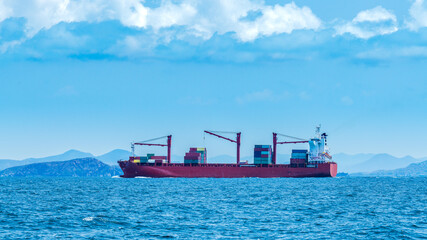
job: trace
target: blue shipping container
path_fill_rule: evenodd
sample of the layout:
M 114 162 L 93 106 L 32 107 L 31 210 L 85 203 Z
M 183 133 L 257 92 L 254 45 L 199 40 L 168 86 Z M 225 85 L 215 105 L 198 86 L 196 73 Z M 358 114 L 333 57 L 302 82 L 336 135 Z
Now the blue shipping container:
M 293 148 L 292 153 L 307 153 L 308 151 L 309 150 L 304 150 L 294 149 Z
M 255 148 L 271 148 L 271 145 L 255 145 Z

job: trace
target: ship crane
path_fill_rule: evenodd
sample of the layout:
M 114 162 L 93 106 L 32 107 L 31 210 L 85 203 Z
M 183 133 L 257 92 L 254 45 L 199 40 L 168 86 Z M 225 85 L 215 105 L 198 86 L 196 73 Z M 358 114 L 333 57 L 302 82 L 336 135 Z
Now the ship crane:
M 217 137 L 220 138 L 224 139 L 237 144 L 237 153 L 236 157 L 237 161 L 236 161 L 238 166 L 240 163 L 240 150 L 241 140 L 240 142 L 241 136 L 241 132 L 233 132 L 215 131 L 209 131 L 205 130 L 204 132 Z M 236 134 L 236 140 L 231 139 L 217 134 Z
M 169 165 L 171 162 L 171 141 L 172 135 L 167 135 L 169 136 L 165 136 L 147 140 L 138 142 L 133 142 L 131 143 L 132 153 L 133 157 L 134 155 L 134 151 L 135 145 L 150 146 L 154 146 L 167 147 L 167 160 Z M 161 139 L 165 139 L 163 138 L 167 138 L 167 142 L 166 144 L 148 143 L 154 141 Z
M 273 132 L 273 152 L 272 163 L 275 164 L 276 164 L 277 151 L 277 144 L 291 144 L 304 143 L 308 143 L 309 141 L 305 139 L 295 137 L 278 133 Z M 284 137 L 292 139 L 294 139 L 294 141 L 289 141 L 279 142 L 277 141 L 277 137 L 278 135 Z

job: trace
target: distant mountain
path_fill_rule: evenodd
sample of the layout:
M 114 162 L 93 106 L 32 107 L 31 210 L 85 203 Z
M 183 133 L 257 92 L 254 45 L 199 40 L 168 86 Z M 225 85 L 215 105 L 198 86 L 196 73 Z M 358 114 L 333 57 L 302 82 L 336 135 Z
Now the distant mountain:
M 361 163 L 351 166 L 351 171 L 348 171 L 353 173 L 356 172 L 370 172 L 378 170 L 390 170 L 407 167 L 409 164 L 421 162 L 423 160 L 412 158 L 414 157 L 408 156 L 407 156 L 400 158 L 395 157 L 388 154 L 379 154 L 375 155 L 369 159 Z
M 130 155 L 132 153 L 126 150 L 118 149 L 116 149 L 107 153 L 96 157 L 96 159 L 97 159 L 107 164 L 117 166 L 117 161 L 120 160 L 128 160 Z
M 0 159 L 0 171 L 4 169 L 16 166 L 20 165 L 18 164 L 25 165 L 23 162 L 22 164 L 21 161 L 6 159 Z
M 333 158 L 338 160 L 338 161 L 343 163 L 345 162 L 349 162 L 354 165 L 355 164 L 361 163 L 375 156 L 375 154 L 369 154 L 371 153 L 365 154 L 367 153 L 355 154 L 351 154 L 339 153 L 333 155 Z
M 103 162 L 110 165 L 117 166 L 117 161 L 122 159 L 127 160 L 131 154 L 131 152 L 124 150 L 120 149 L 116 149 L 105 154 L 95 157 L 93 154 L 79 151 L 77 150 L 70 150 L 62 154 L 47 157 L 39 158 L 31 158 L 20 160 L 0 159 L 0 170 L 16 166 L 21 166 L 34 163 L 48 162 L 61 161 L 65 161 L 79 158 L 83 158 L 94 157 Z
M 374 154 L 356 154 L 350 155 L 352 154 L 337 153 L 339 154 L 334 154 L 332 160 L 338 163 L 338 171 L 343 172 L 351 172 L 353 166 L 364 162 L 376 155 Z
M 21 166 L 14 167 L 6 169 L 0 172 L 0 177 L 21 177 L 36 176 L 59 177 L 109 177 L 122 174 L 121 170 L 117 167 L 110 166 L 94 158 L 82 158 L 66 161 L 37 163 Z
M 333 160 L 338 163 L 338 171 L 343 172 L 353 173 L 360 172 L 370 172 L 378 170 L 390 170 L 405 167 L 412 163 L 417 163 L 427 159 L 423 158 L 416 159 L 410 156 L 407 156 L 400 158 L 387 154 L 360 154 L 350 155 L 341 153 L 333 155 Z
M 41 158 L 29 158 L 21 161 L 24 162 L 25 162 L 25 164 L 35 163 L 46 162 L 61 161 L 79 158 L 83 158 L 92 157 L 94 156 L 90 153 L 83 152 L 76 150 L 72 149 L 72 150 L 67 151 L 62 154 L 52 156 Z
M 388 176 L 393 177 L 412 176 L 410 177 L 419 176 L 427 176 L 427 161 L 424 161 L 420 163 L 413 163 L 406 167 L 393 170 L 382 170 L 376 171 L 369 173 L 359 173 L 351 174 L 351 176 Z
M 15 166 L 20 166 L 35 163 L 47 162 L 62 161 L 74 159 L 81 158 L 93 157 L 93 155 L 89 153 L 82 152 L 77 150 L 70 150 L 62 154 L 47 157 L 41 158 L 30 158 L 22 160 L 0 160 L 0 170 Z

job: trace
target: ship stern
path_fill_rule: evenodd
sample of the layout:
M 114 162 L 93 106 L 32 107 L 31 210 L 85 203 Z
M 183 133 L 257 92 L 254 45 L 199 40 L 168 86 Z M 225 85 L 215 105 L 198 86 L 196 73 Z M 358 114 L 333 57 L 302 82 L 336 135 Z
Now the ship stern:
M 329 165 L 330 176 L 332 177 L 336 177 L 337 173 L 337 163 L 335 162 L 331 162 L 329 163 L 330 167 Z

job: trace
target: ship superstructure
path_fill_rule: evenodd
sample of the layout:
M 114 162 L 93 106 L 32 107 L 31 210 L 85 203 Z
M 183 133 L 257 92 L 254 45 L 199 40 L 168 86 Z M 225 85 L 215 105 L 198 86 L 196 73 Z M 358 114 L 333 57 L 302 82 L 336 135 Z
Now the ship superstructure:
M 316 129 L 316 137 L 312 138 L 308 141 L 309 145 L 309 149 L 308 162 L 309 164 L 315 162 L 325 162 L 331 159 L 333 159 L 332 158 L 329 152 L 329 148 L 327 142 L 327 134 L 325 133 L 320 134 L 320 124 Z

